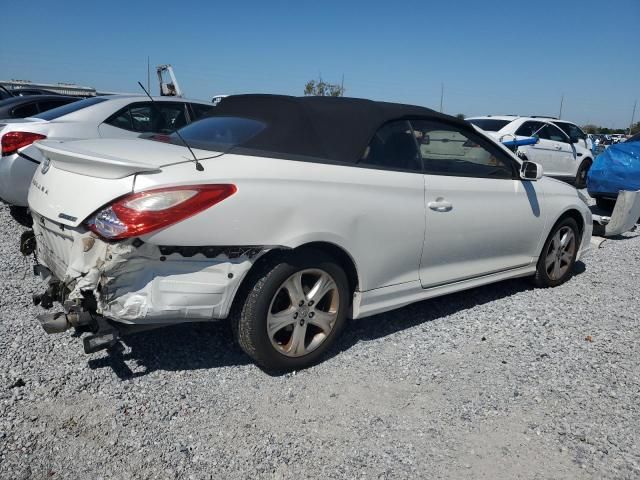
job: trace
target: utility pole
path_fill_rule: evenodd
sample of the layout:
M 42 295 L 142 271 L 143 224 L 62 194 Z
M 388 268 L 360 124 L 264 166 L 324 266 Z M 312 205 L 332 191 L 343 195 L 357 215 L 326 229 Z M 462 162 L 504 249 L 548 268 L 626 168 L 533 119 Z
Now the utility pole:
M 147 60 L 147 91 L 150 92 L 150 59 L 148 55 Z
M 344 72 L 342 75 L 340 91 L 340 96 L 344 97 Z
M 636 101 L 634 103 L 633 111 L 630 125 L 629 130 L 629 136 L 631 133 L 631 131 L 633 127 L 635 118 L 635 113 L 637 105 L 637 98 Z
M 443 103 L 444 89 L 444 85 L 445 84 L 441 83 L 441 90 L 440 107 L 440 111 L 442 114 L 443 110 Z
M 560 119 L 562 118 L 563 102 L 564 98 L 564 94 L 562 94 L 561 99 L 560 105 L 559 116 L 558 118 Z

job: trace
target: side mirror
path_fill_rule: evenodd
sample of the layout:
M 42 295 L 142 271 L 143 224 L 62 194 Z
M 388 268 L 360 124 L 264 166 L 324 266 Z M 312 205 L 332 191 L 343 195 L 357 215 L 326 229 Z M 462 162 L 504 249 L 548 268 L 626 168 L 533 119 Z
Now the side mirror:
M 429 135 L 425 133 L 422 138 L 421 137 L 420 143 L 424 145 L 429 145 L 430 143 L 430 137 Z
M 543 177 L 543 170 L 541 165 L 537 163 L 528 161 L 524 161 L 521 166 L 520 175 L 521 179 L 535 181 Z

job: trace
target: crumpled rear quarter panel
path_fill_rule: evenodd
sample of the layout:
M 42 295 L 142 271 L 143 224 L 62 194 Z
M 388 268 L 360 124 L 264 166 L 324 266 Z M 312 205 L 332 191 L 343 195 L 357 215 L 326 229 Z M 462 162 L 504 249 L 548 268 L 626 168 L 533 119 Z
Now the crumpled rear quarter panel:
M 38 260 L 70 288 L 69 299 L 82 299 L 84 290 L 93 292 L 97 300 L 99 314 L 120 322 L 134 324 L 174 323 L 184 321 L 209 320 L 226 317 L 236 290 L 253 263 L 246 255 L 231 259 L 222 254 L 214 258 L 207 258 L 200 253 L 188 258 L 176 253 L 163 256 L 157 246 L 144 243 L 136 248 L 131 241 L 109 243 L 97 238 L 92 232 L 68 228 L 63 230 L 53 222 L 36 216 L 34 227 L 37 243 Z

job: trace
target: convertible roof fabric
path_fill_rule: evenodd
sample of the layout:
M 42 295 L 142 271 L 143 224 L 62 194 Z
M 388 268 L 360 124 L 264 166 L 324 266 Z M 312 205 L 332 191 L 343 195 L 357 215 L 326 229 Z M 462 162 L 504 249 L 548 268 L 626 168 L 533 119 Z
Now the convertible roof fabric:
M 241 148 L 292 155 L 299 155 L 322 158 L 340 162 L 357 163 L 376 132 L 383 124 L 393 120 L 418 118 L 442 121 L 469 130 L 474 130 L 467 122 L 423 107 L 343 97 L 300 97 L 260 94 L 248 94 L 225 97 L 212 111 L 209 116 L 230 116 L 248 118 L 264 122 L 267 128 L 237 147 Z

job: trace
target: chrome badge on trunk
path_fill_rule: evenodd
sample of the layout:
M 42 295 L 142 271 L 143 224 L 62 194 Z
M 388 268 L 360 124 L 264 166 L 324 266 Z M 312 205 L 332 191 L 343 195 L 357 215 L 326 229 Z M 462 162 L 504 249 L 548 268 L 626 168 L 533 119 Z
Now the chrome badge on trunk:
M 42 164 L 41 172 L 42 174 L 46 174 L 50 167 L 51 160 L 50 162 L 50 160 L 47 156 Z

